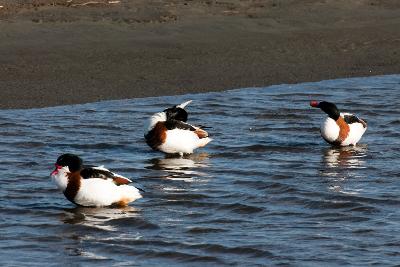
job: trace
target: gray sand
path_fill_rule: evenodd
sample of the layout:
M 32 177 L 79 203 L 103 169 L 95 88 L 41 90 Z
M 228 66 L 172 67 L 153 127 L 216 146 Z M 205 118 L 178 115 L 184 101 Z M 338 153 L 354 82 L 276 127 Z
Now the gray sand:
M 0 108 L 28 108 L 91 102 L 103 100 L 214 91 L 227 89 L 348 77 L 400 73 L 400 1 L 355 0 L 329 1 L 292 1 L 288 0 L 242 1 L 237 0 L 225 1 L 123 1 L 113 4 L 105 2 L 84 5 L 90 1 L 22 1 L 0 0 L 0 57 Z M 35 6 L 26 2 L 36 2 Z

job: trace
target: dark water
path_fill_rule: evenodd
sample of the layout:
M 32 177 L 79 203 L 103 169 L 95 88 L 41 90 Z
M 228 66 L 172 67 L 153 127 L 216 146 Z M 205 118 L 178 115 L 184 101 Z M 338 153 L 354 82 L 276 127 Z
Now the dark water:
M 40 265 L 105 266 L 200 266 L 233 265 L 248 266 L 265 265 L 320 266 L 365 265 L 392 266 L 400 263 L 400 75 L 367 78 L 348 79 L 205 94 L 128 100 L 30 110 L 0 110 L 0 216 L 0 266 Z M 143 198 L 125 209 L 91 208 L 76 208 L 57 191 L 48 176 L 58 155 L 65 152 L 78 153 L 89 163 L 103 164 L 135 180 L 146 192 Z M 213 126 L 209 131 L 215 140 L 206 148 L 185 159 L 166 158 L 160 153 L 150 151 L 143 141 L 144 120 L 153 113 L 189 99 L 195 100 L 189 107 L 191 122 Z M 369 129 L 357 148 L 331 149 L 320 137 L 318 127 L 324 115 L 319 110 L 309 108 L 308 103 L 312 99 L 335 101 L 345 111 L 352 111 L 369 121 Z

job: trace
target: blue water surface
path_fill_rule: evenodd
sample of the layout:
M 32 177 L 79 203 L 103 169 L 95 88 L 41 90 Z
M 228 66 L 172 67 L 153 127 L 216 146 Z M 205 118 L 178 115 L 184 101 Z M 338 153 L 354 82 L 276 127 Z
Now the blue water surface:
M 0 110 L 0 266 L 6 266 L 82 266 L 250 266 L 265 265 L 302 266 L 364 266 L 368 265 L 393 266 L 400 263 L 400 75 L 332 80 L 319 82 L 243 89 L 211 93 L 99 102 L 88 104 L 25 110 Z M 79 208 L 68 202 L 50 181 L 49 174 L 57 157 L 66 152 L 79 154 L 87 164 L 100 164 L 133 179 L 136 185 L 145 190 L 144 197 L 125 208 Z M 150 150 L 143 140 L 144 126 L 150 114 L 190 99 L 194 100 L 188 107 L 190 123 L 211 126 L 209 131 L 214 141 L 190 156 L 171 158 Z M 308 102 L 313 99 L 335 102 L 342 111 L 352 112 L 368 121 L 368 130 L 358 146 L 353 148 L 332 148 L 319 137 L 319 126 L 326 115 L 319 110 L 310 108 Z

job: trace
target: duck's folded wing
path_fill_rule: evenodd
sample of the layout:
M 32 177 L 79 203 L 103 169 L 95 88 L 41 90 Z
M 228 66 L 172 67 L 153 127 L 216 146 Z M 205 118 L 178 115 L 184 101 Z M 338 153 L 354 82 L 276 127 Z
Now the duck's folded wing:
M 94 178 L 100 178 L 107 179 L 109 178 L 113 179 L 115 175 L 110 171 L 106 169 L 102 168 L 94 167 L 90 166 L 92 167 L 87 167 L 83 168 L 80 172 L 81 177 L 85 179 Z
M 95 178 L 108 179 L 112 179 L 115 184 L 120 185 L 124 184 L 128 184 L 132 182 L 131 180 L 123 176 L 114 173 L 110 171 L 102 166 L 98 166 L 100 167 L 87 167 L 83 168 L 80 172 L 81 177 L 85 179 Z
M 196 128 L 193 126 L 187 123 L 177 120 L 169 120 L 165 122 L 165 127 L 169 130 L 179 129 L 184 130 L 196 131 Z
M 365 120 L 361 119 L 356 116 L 352 114 L 346 114 L 345 116 L 344 114 L 344 119 L 347 124 L 360 123 L 362 124 L 365 129 L 367 126 L 367 122 Z
M 184 122 L 176 120 L 170 120 L 165 122 L 165 127 L 166 125 L 167 130 L 172 130 L 177 129 L 193 131 L 200 139 L 203 138 L 205 138 L 209 136 L 207 132 L 199 127 L 194 126 Z

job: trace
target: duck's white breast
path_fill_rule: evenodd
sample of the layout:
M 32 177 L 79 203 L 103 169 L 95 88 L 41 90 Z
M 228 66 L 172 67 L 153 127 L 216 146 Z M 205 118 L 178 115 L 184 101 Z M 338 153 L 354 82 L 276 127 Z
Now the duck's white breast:
M 339 135 L 340 129 L 336 122 L 336 121 L 329 117 L 327 117 L 325 121 L 322 124 L 320 129 L 322 137 L 329 142 L 333 142 L 337 139 Z
M 57 174 L 51 175 L 51 178 L 52 180 L 56 185 L 59 190 L 64 191 L 66 188 L 68 184 L 68 178 L 66 174 L 66 173 L 59 171 Z

